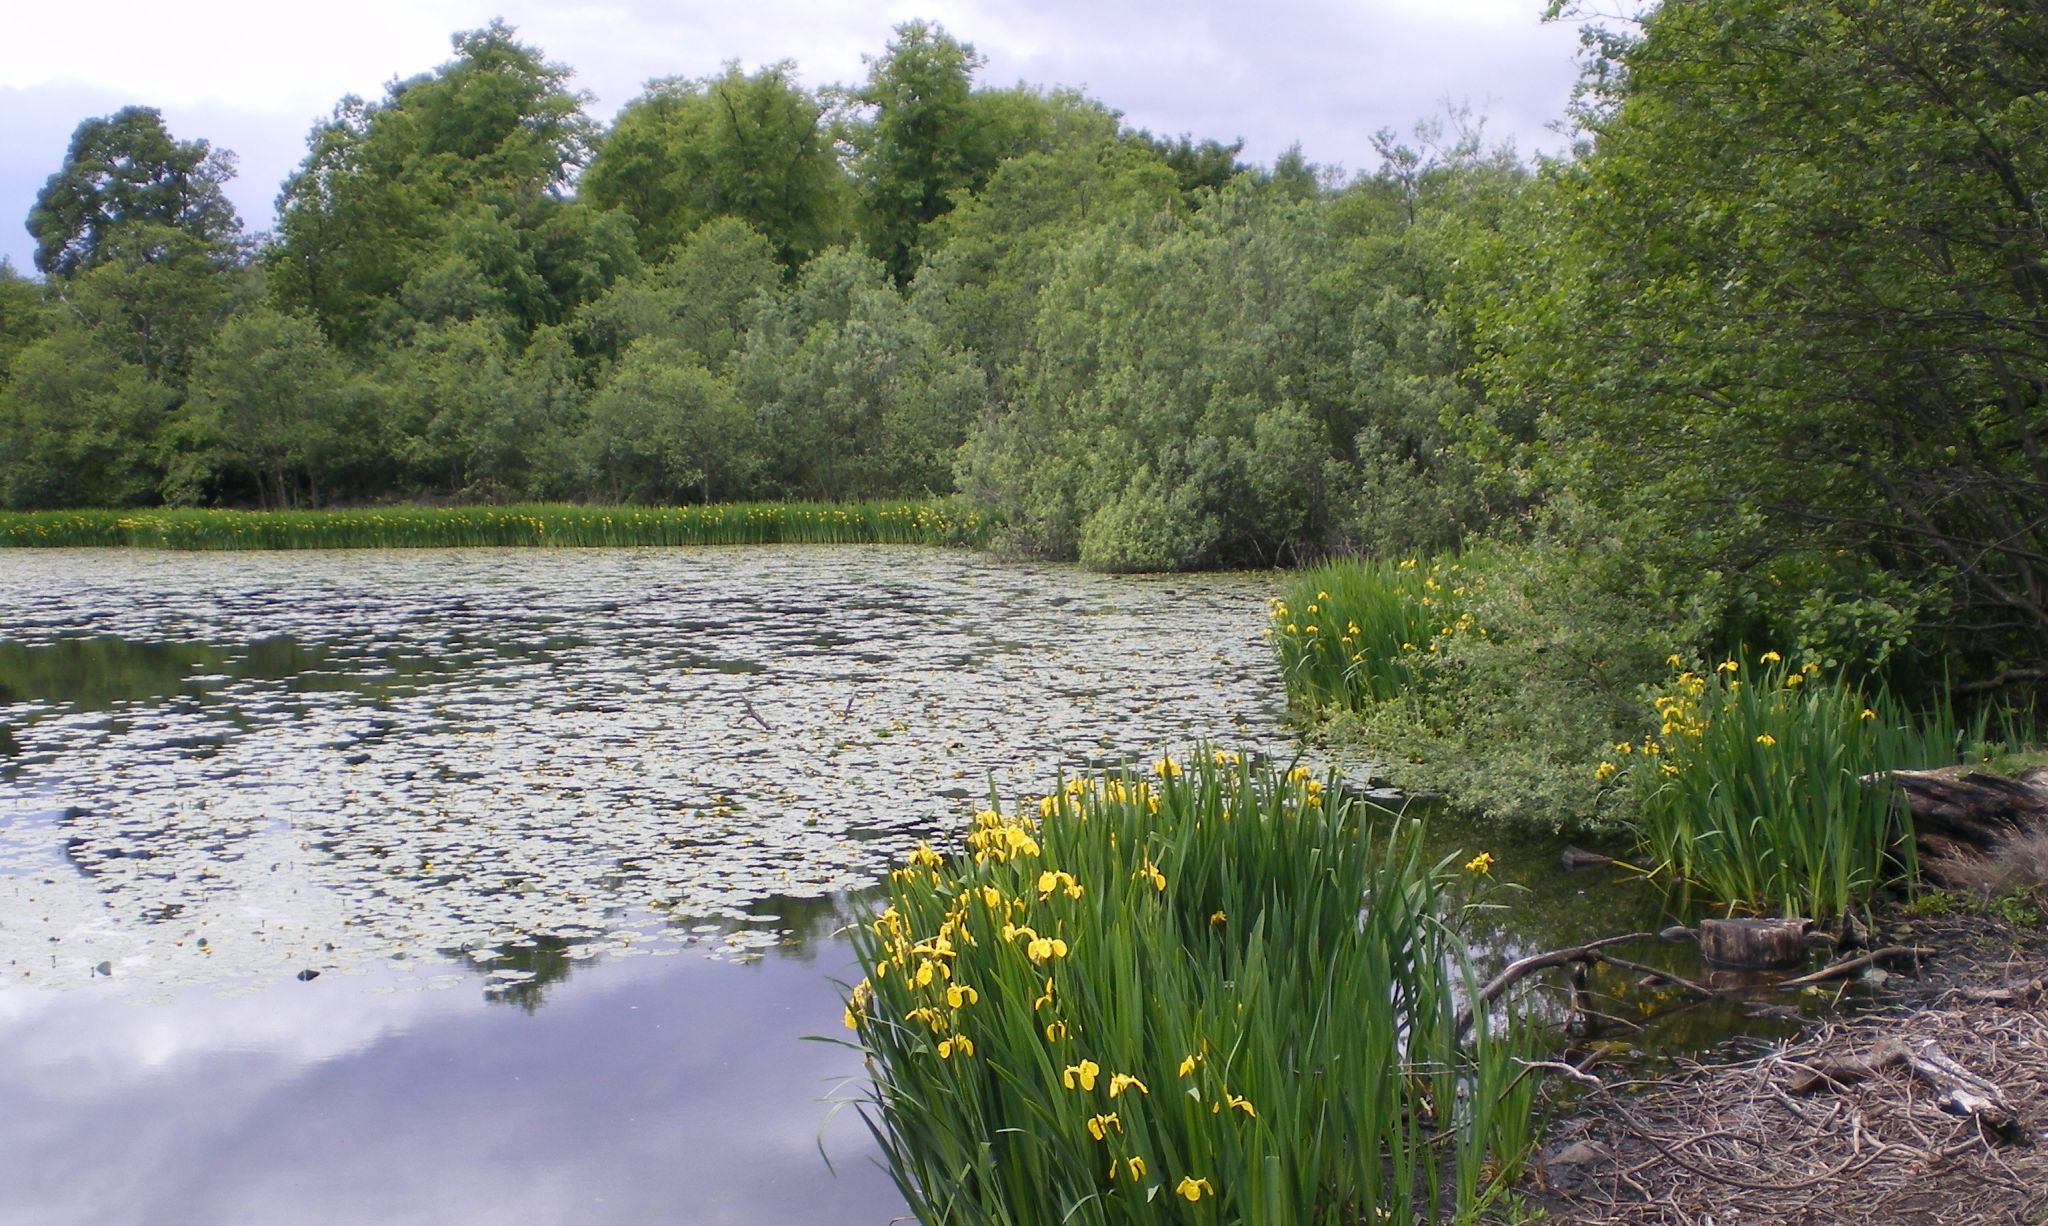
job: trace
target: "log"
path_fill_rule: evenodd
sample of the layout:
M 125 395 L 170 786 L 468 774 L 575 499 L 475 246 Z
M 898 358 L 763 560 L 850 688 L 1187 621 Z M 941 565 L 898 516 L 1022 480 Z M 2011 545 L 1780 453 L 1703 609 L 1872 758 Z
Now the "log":
M 1974 1119 L 1990 1134 L 2007 1141 L 2025 1142 L 2028 1134 L 1996 1084 L 1965 1069 L 1942 1051 L 1938 1043 L 1930 1039 L 1911 1044 L 1895 1038 L 1881 1041 L 1862 1056 L 1835 1057 L 1807 1065 L 1790 1083 L 1792 1093 L 1806 1094 L 1831 1085 L 1840 1085 L 1874 1075 L 1891 1067 L 1902 1066 L 1937 1092 L 1937 1104 L 1942 1111 Z
M 1811 925 L 1806 919 L 1707 919 L 1700 922 L 1698 933 L 1702 959 L 1712 964 L 1737 967 L 1770 968 L 1791 966 L 1803 961 L 1806 955 L 1806 934 Z
M 1916 830 L 1938 855 L 1956 844 L 1986 852 L 2008 835 L 2048 821 L 2048 768 L 2031 768 L 2012 778 L 1961 766 L 1927 770 L 1895 770 L 1889 776 L 1904 793 Z

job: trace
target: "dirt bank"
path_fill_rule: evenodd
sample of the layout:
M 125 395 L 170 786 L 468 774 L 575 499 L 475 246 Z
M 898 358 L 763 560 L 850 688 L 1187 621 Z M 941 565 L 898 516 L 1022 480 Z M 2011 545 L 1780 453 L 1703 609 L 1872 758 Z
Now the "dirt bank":
M 1638 1226 L 1786 1226 L 1855 1221 L 1860 1226 L 2048 1223 L 2048 925 L 2015 926 L 1994 913 L 1888 918 L 1885 937 L 1940 950 L 1914 974 L 1886 978 L 1876 1003 L 1851 1017 L 1818 1024 L 1753 1058 L 1684 1066 L 1652 1080 L 1622 1068 L 1553 1074 L 1549 1090 L 1565 1100 L 1523 1190 L 1553 1221 Z M 1966 1081 L 1944 1087 L 1943 1057 Z

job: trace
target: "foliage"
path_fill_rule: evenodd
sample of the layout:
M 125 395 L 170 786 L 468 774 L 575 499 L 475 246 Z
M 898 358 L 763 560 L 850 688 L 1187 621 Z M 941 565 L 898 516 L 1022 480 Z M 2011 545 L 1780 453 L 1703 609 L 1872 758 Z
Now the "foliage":
M 732 379 L 741 400 L 752 408 L 767 450 L 764 487 L 788 496 L 834 500 L 860 493 L 896 497 L 951 493 L 953 454 L 982 409 L 984 382 L 969 358 L 944 343 L 889 284 L 880 262 L 842 248 L 810 262 L 788 295 L 765 306 L 735 363 Z
M 157 109 L 132 105 L 106 117 L 87 119 L 75 130 L 63 164 L 41 189 L 26 224 L 38 244 L 33 261 L 40 272 L 68 278 L 107 259 L 107 243 L 115 234 L 137 225 L 168 228 L 209 249 L 231 255 L 239 249 L 241 223 L 223 192 L 223 184 L 234 175 L 234 154 L 213 149 L 206 140 L 178 141 L 171 137 Z
M 1485 1008 L 1465 1041 L 1455 1013 L 1475 989 L 1444 889 L 1454 869 L 1424 860 L 1415 824 L 1340 797 L 1305 771 L 1253 766 L 1221 752 L 1068 782 L 1034 805 L 979 814 L 958 858 L 921 849 L 891 877 L 888 906 L 852 934 L 868 978 L 854 988 L 846 1015 L 875 1068 L 875 1124 L 891 1168 L 920 1222 L 1007 1222 L 1472 1220 L 1513 1182 L 1530 1137 L 1530 1083 L 1513 1060 L 1532 1036 L 1514 1007 Z
M 1784 915 L 1829 917 L 1869 900 L 1875 890 L 1895 878 L 1912 879 L 1914 859 L 1909 816 L 1896 790 L 1876 781 L 1886 771 L 1984 761 L 2026 732 L 2010 724 L 1999 736 L 1983 721 L 1962 727 L 1947 706 L 1916 715 L 1885 695 L 1871 695 L 1810 659 L 1796 664 L 1768 650 L 1752 665 L 1747 658 L 1726 659 L 1703 673 L 1680 668 L 1680 656 L 1669 657 L 1676 674 L 1653 699 L 1658 727 L 1638 742 L 1618 741 L 1593 771 L 1598 779 L 1620 778 L 1637 793 L 1643 844 L 1660 863 L 1734 907 L 1777 910 Z
M 188 509 L 129 512 L 95 510 L 0 513 L 0 547 L 121 546 L 168 549 L 423 548 L 482 546 L 642 546 L 772 544 L 776 543 L 980 545 L 990 525 L 979 512 L 947 503 L 866 502 L 847 504 L 727 504 L 681 507 L 637 507 L 538 505 L 494 507 L 395 507 L 341 511 L 248 512 Z
M 1593 139 L 1588 157 L 1556 169 L 1530 200 L 1526 224 L 1507 229 L 1473 298 L 1491 403 L 1470 432 L 1503 466 L 1543 491 L 1568 491 L 1593 518 L 1644 520 L 1655 547 L 1676 565 L 1766 571 L 1783 554 L 1851 552 L 1922 592 L 1943 588 L 1941 625 L 1921 623 L 1915 634 L 1965 672 L 2043 654 L 2048 472 L 2042 466 L 2046 230 L 2038 223 L 2048 135 L 2048 16 L 2038 6 L 1993 0 L 1901 5 L 1872 0 L 1715 0 L 1657 7 L 1636 37 L 1605 39 L 1583 120 Z
M 792 271 L 819 252 L 848 238 L 849 183 L 837 160 L 821 101 L 796 83 L 794 63 L 784 61 L 745 75 L 734 62 L 720 75 L 693 80 L 673 78 L 652 82 L 641 96 L 628 104 L 595 146 L 590 166 L 578 185 L 579 195 L 598 209 L 618 208 L 635 221 L 642 255 L 654 260 L 675 248 L 704 222 L 733 217 L 770 237 L 777 261 Z
M 165 485 L 168 502 L 187 503 L 208 500 L 238 478 L 253 483 L 258 504 L 270 509 L 321 501 L 320 479 L 344 471 L 376 441 L 350 414 L 352 404 L 344 368 L 311 320 L 262 308 L 236 316 L 223 325 L 201 357 L 170 435 L 177 440 L 180 455 L 169 465 Z
M 1358 710 L 1427 686 L 1439 647 L 1459 633 L 1484 633 L 1461 607 L 1467 592 L 1459 562 L 1440 560 L 1426 564 L 1411 559 L 1373 564 L 1347 563 L 1322 566 L 1303 573 L 1288 585 L 1286 597 L 1273 600 L 1268 634 L 1274 644 L 1291 701 L 1302 706 Z
M 454 36 L 455 58 L 435 72 L 392 83 L 379 103 L 348 97 L 308 138 L 308 155 L 280 195 L 277 238 L 265 255 L 273 291 L 282 305 L 311 311 L 334 340 L 350 350 L 369 345 L 402 295 L 446 302 L 445 281 L 466 282 L 467 299 L 441 308 L 438 318 L 462 318 L 492 306 L 512 312 L 526 323 L 557 321 L 580 297 L 588 297 L 637 257 L 629 232 L 587 216 L 584 204 L 552 198 L 586 161 L 594 129 L 578 96 L 567 89 L 570 70 L 515 40 L 512 28 L 496 20 L 488 27 Z M 543 258 L 557 238 L 567 240 L 560 259 Z M 539 283 L 556 291 L 557 298 L 542 304 Z M 559 299 L 563 279 L 573 287 L 566 304 Z

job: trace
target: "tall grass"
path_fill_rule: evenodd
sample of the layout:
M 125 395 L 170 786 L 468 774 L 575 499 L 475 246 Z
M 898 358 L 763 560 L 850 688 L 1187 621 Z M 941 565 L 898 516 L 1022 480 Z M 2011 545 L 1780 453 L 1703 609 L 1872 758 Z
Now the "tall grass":
M 616 546 L 727 545 L 781 543 L 985 544 L 991 524 L 981 512 L 944 503 L 869 502 L 844 504 L 770 503 L 672 507 L 547 505 L 258 512 L 188 509 L 132 511 L 95 510 L 0 513 L 0 546 L 118 546 L 194 550 L 496 546 Z
M 1076 781 L 1016 813 L 982 812 L 957 857 L 921 849 L 891 877 L 887 906 L 853 938 L 869 977 L 853 990 L 846 1017 L 872 1061 L 874 1126 L 903 1194 L 922 1223 L 1258 1222 L 1267 1225 L 1473 1219 L 1512 1184 L 1531 1140 L 1530 1086 L 1514 1059 L 1531 1044 L 1531 1029 L 1513 1009 L 1489 1009 L 1462 1041 L 1454 1018 L 1472 979 L 1443 888 L 1458 869 L 1425 861 L 1415 824 L 1335 795 L 1301 769 L 1284 773 L 1219 753 Z
M 1735 908 L 1829 918 L 1863 901 L 1888 880 L 1911 880 L 1915 868 L 1909 815 L 1897 790 L 1881 777 L 1885 770 L 1945 765 L 1987 757 L 2022 730 L 2011 721 L 1995 736 L 1987 714 L 1964 726 L 1946 703 L 1924 714 L 1825 674 L 1816 664 L 1796 666 L 1767 651 L 1756 663 L 1728 659 L 1704 674 L 1681 670 L 1654 699 L 1659 731 L 1635 744 L 1623 742 L 1595 770 L 1604 778 L 1621 778 L 1637 792 L 1642 844 L 1658 862 Z
M 1485 634 L 1465 607 L 1469 579 L 1459 561 L 1442 559 L 1434 561 L 1335 562 L 1304 573 L 1289 585 L 1285 596 L 1272 602 L 1270 632 L 1292 701 L 1301 706 L 1355 710 L 1424 686 L 1437 654 L 1450 638 L 1463 633 Z

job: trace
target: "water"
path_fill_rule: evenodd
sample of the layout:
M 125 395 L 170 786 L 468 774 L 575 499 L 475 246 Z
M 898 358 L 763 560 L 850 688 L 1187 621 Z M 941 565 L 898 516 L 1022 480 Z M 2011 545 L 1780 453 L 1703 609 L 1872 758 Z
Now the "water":
M 849 902 L 917 841 L 943 839 L 989 796 L 1042 788 L 1054 773 L 1212 738 L 1284 755 L 1283 698 L 1260 634 L 1269 582 L 1249 577 L 1114 579 L 935 550 L 842 548 L 223 554 L 51 551 L 0 555 L 0 1221 L 71 1222 L 876 1222 L 902 1211 L 858 1119 L 822 1101 L 861 1072 L 855 1055 L 801 1035 L 840 1035 L 837 980 L 853 977 L 840 927 Z
M 860 1060 L 839 1045 L 840 983 L 857 977 L 841 929 L 886 869 L 918 841 L 945 842 L 988 797 L 1044 790 L 1056 772 L 1213 741 L 1284 757 L 1297 752 L 1263 638 L 1267 577 L 1111 578 L 931 549 L 773 546 L 744 549 L 171 554 L 123 551 L 0 552 L 0 1223 L 186 1223 L 883 1223 L 904 1211 L 855 1112 L 828 1116 L 827 1098 L 860 1093 Z M 1663 899 L 1627 875 L 1557 873 L 1557 843 L 1437 824 L 1441 854 L 1493 851 L 1497 878 L 1524 883 L 1474 925 L 1487 963 L 1663 921 Z M 1630 1012 L 1610 1033 L 1638 1046 L 1697 1048 L 1748 1022 L 1605 974 L 1594 981 Z M 1691 969 L 1671 949 L 1629 952 Z

